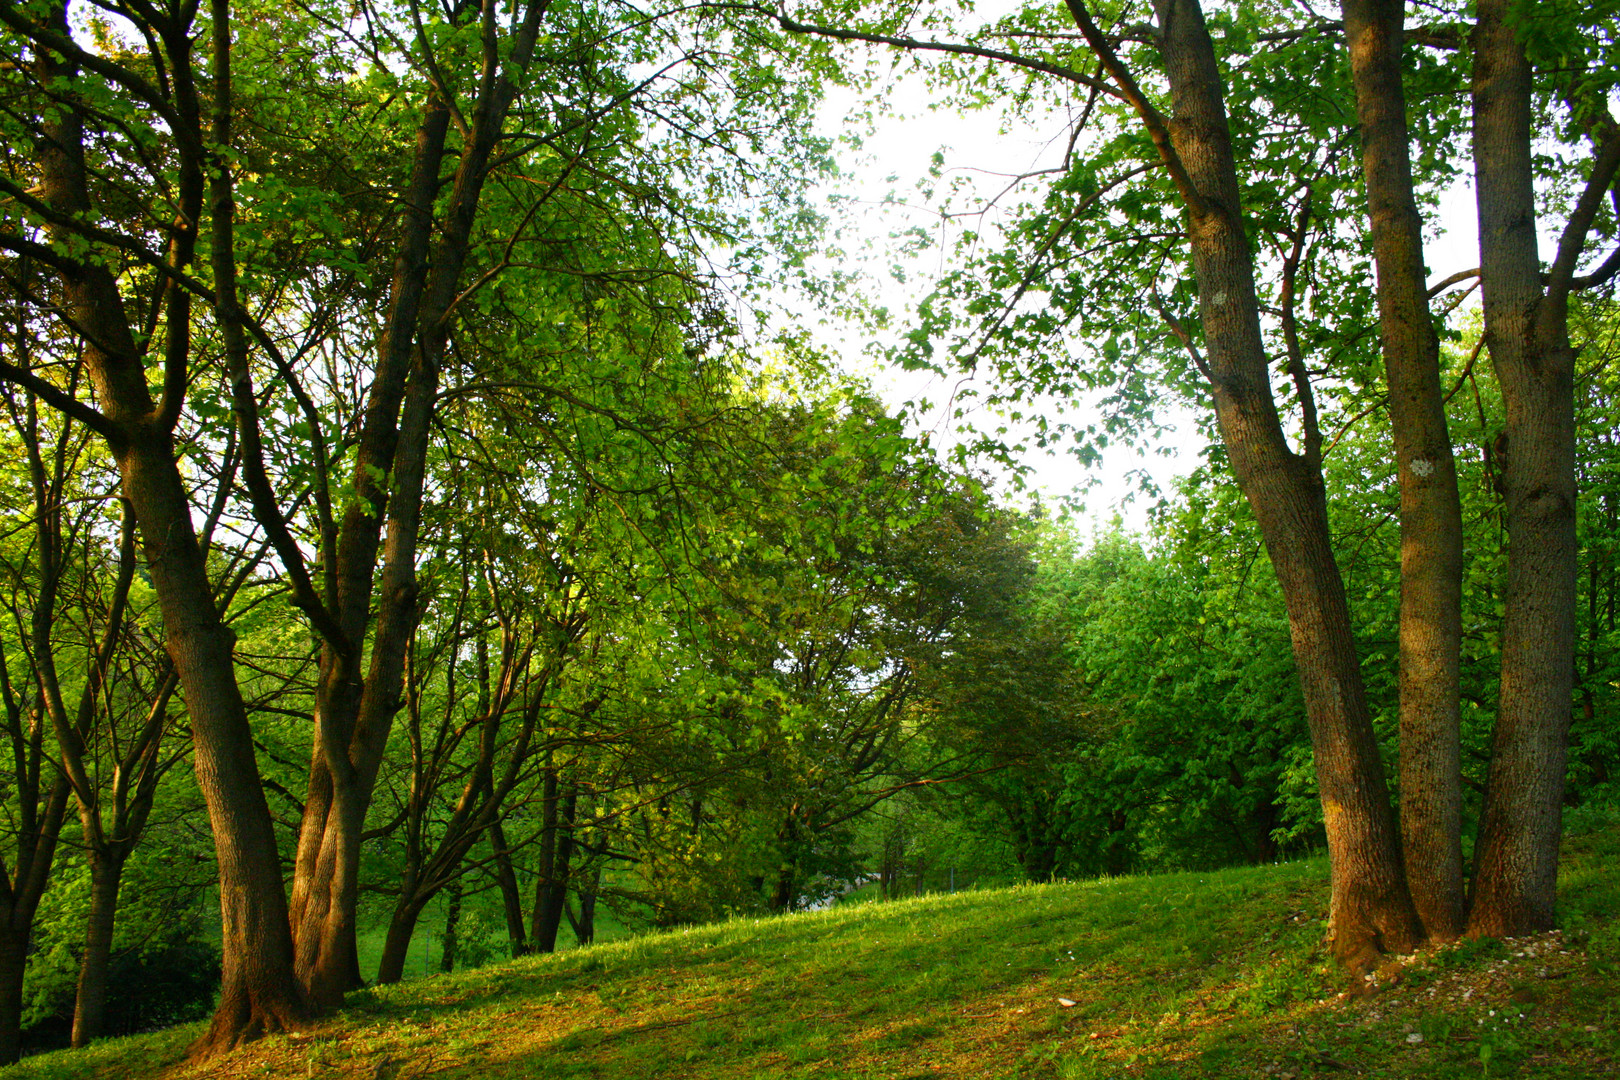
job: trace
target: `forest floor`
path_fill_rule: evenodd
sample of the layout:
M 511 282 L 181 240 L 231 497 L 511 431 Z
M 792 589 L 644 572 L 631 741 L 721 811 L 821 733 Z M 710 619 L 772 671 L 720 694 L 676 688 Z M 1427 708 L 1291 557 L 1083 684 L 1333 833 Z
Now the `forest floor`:
M 1013 1077 L 1101 1078 L 1500 1077 L 1592 1078 L 1620 1076 L 1620 818 L 1587 816 L 1570 829 L 1561 876 L 1561 930 L 1526 940 L 1467 942 L 1391 963 L 1371 991 L 1351 997 L 1321 949 L 1328 876 L 1323 862 L 968 892 L 667 932 L 355 994 L 343 1014 L 303 1034 L 271 1038 L 199 1067 L 183 1064 L 184 1047 L 201 1029 L 183 1028 L 35 1058 L 0 1073 L 0 1080 L 233 1080 L 265 1077 L 418 1080 L 425 1078 L 832 1078 Z

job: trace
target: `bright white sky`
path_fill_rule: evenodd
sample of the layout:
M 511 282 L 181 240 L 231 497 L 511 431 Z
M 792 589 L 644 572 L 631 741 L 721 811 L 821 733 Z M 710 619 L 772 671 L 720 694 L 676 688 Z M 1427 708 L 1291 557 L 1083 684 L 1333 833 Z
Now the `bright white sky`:
M 860 151 L 844 150 L 839 192 L 856 200 L 847 220 L 859 236 L 875 246 L 866 270 L 871 284 L 892 314 L 896 338 L 911 322 L 910 311 L 944 267 L 945 243 L 905 264 L 905 286 L 889 278 L 886 239 L 899 230 L 921 226 L 941 235 L 941 219 L 915 195 L 936 150 L 944 153 L 946 179 L 966 179 L 987 195 L 1006 186 L 1002 175 L 1027 171 L 1038 162 L 1049 163 L 1063 151 L 1049 141 L 1064 129 L 1062 118 L 1001 133 L 1002 118 L 989 112 L 965 115 L 932 110 L 920 78 L 903 77 L 886 95 L 891 111 Z M 1110 447 L 1101 466 L 1090 470 L 1069 454 L 1029 450 L 1033 486 L 1049 506 L 1079 493 L 1085 509 L 1075 516 L 1078 533 L 1088 536 L 1118 515 L 1131 530 L 1144 530 L 1151 499 L 1142 497 L 1131 474 L 1144 469 L 1162 489 L 1197 464 L 1202 442 L 1189 416 L 1179 423 L 1160 453 L 1142 453 L 1125 446 Z M 824 320 L 815 330 L 818 341 L 851 370 L 869 379 L 893 406 L 924 397 L 935 405 L 935 418 L 929 425 L 933 446 L 947 445 L 954 438 L 944 405 L 951 398 L 952 382 L 881 366 L 868 357 L 872 343 L 865 332 Z M 1445 198 L 1440 215 L 1447 230 L 1428 245 L 1427 256 L 1432 281 L 1478 264 L 1471 188 L 1462 183 Z M 821 132 L 832 137 L 844 133 L 846 118 L 857 111 L 854 93 L 835 94 L 822 110 Z M 1089 420 L 1084 403 L 1069 403 L 1069 420 L 1082 425 Z M 981 411 L 974 419 L 981 428 L 992 430 L 1002 421 Z M 843 245 L 853 253 L 861 241 L 848 236 Z M 892 192 L 895 200 L 914 199 L 908 206 L 887 201 Z

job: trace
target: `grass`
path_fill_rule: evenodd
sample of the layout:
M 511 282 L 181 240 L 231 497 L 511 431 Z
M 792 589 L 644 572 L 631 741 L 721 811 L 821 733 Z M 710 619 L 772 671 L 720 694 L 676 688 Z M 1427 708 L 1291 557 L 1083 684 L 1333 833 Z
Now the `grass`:
M 1320 863 L 970 892 L 662 933 L 355 994 L 343 1014 L 304 1034 L 269 1039 L 198 1068 L 181 1061 L 194 1027 L 30 1059 L 0 1074 L 0 1080 L 295 1077 L 424 1078 L 682 1078 L 811 1077 L 844 1080 L 956 1077 L 1140 1078 L 1366 1076 L 1395 1078 L 1608 1077 L 1620 1074 L 1620 822 L 1610 819 L 1571 836 L 1566 847 L 1559 933 L 1513 942 L 1467 942 L 1389 967 L 1374 993 L 1348 998 L 1321 949 L 1327 868 Z

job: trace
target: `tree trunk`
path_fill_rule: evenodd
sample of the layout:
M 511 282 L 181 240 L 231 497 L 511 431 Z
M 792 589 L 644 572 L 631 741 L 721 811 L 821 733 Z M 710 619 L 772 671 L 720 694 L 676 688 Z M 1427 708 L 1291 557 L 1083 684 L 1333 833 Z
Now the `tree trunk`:
M 577 944 L 582 947 L 592 944 L 594 940 L 594 917 L 597 904 L 597 892 L 601 875 L 600 866 L 592 870 L 586 882 L 579 890 L 579 916 L 577 921 L 572 921 Z
M 403 238 L 395 263 L 388 317 L 379 351 L 378 377 L 367 403 L 354 475 L 355 490 L 337 542 L 335 592 L 349 655 L 329 641 L 323 653 L 323 697 L 317 708 L 317 750 L 323 752 L 333 796 L 325 821 L 313 818 L 301 826 L 297 872 L 312 875 L 316 885 L 300 891 L 298 904 L 299 974 L 319 1006 L 335 1006 L 359 978 L 353 943 L 358 883 L 360 834 L 403 683 L 404 660 L 416 617 L 417 586 L 415 568 L 424 477 L 439 379 L 481 194 L 508 113 L 520 90 L 511 75 L 527 71 L 548 4 L 540 0 L 523 5 L 499 60 L 494 36 L 486 38 L 485 64 L 499 75 L 482 86 L 435 237 L 434 203 L 444 181 L 440 173 L 451 109 L 432 91 L 419 129 Z M 369 667 L 361 683 L 359 654 L 374 598 L 377 608 Z M 386 535 L 376 507 L 386 505 Z
M 522 897 L 501 821 L 497 819 L 490 827 L 491 842 L 494 849 L 495 875 L 502 899 L 503 909 L 512 957 L 516 958 L 527 954 L 529 950 L 526 938 Z
M 1277 827 L 1279 815 L 1274 792 L 1267 794 L 1256 806 L 1251 819 L 1251 826 L 1255 832 L 1254 861 L 1256 865 L 1267 865 L 1275 862 L 1278 857 L 1278 846 L 1273 834 Z
M 779 868 L 769 902 L 770 910 L 777 913 L 786 913 L 792 910 L 792 905 L 796 895 L 796 868 L 791 862 L 784 862 Z
M 27 960 L 29 932 L 25 930 L 20 932 L 8 926 L 0 926 L 0 1063 L 9 1064 L 17 1062 L 20 1056 L 20 1027 L 24 978 Z
M 364 985 L 358 962 L 356 931 L 360 841 L 370 800 L 370 785 L 362 785 L 350 767 L 342 783 L 335 782 L 317 735 L 305 812 L 301 821 L 294 880 L 295 971 L 311 1002 L 324 1010 L 339 1007 L 346 993 Z
M 529 948 L 535 952 L 549 951 L 541 948 L 543 911 L 555 868 L 558 834 L 558 778 L 556 769 L 547 765 L 542 784 L 542 826 L 539 845 L 539 860 L 530 915 Z
M 379 722 L 363 730 L 361 715 L 368 692 L 392 703 L 399 697 L 399 681 L 365 680 L 360 644 L 369 637 L 384 516 L 374 508 L 392 505 L 381 479 L 394 471 L 401 438 L 399 421 L 428 274 L 434 227 L 433 205 L 444 157 L 450 110 L 436 96 L 430 96 L 419 125 L 401 237 L 390 287 L 390 305 L 374 380 L 369 390 L 353 476 L 356 498 L 347 506 L 333 550 L 326 553 L 333 566 L 327 603 L 334 608 L 346 640 L 324 643 L 315 711 L 315 734 L 306 808 L 300 824 L 291 909 L 297 945 L 296 968 L 312 1000 L 334 1007 L 345 992 L 362 984 L 354 938 L 360 838 L 380 755 L 386 742 L 393 710 L 382 711 Z M 392 612 L 387 636 L 398 633 L 398 612 Z M 387 596 L 383 602 L 393 608 L 410 596 Z M 378 629 L 373 649 L 384 648 L 384 630 Z
M 770 911 L 782 913 L 791 911 L 797 894 L 799 863 L 799 854 L 802 844 L 802 834 L 797 814 L 799 807 L 795 806 L 779 830 L 777 838 L 780 862 L 769 902 Z
M 114 936 L 119 890 L 128 852 L 120 845 L 114 845 L 103 851 L 91 846 L 88 853 L 91 872 L 90 907 L 86 925 L 86 936 L 77 988 L 71 1043 L 74 1048 L 82 1048 L 104 1033 L 109 959 Z
M 454 972 L 457 956 L 457 932 L 462 909 L 462 881 L 458 876 L 446 887 L 449 895 L 446 907 L 445 927 L 442 935 L 440 970 L 445 973 Z
M 1306 426 L 1304 454 L 1289 448 L 1273 398 L 1254 281 L 1254 262 L 1246 235 L 1220 68 L 1197 0 L 1156 0 L 1161 54 L 1173 101 L 1173 118 L 1166 121 L 1138 91 L 1133 100 L 1187 206 L 1188 233 L 1217 420 L 1236 480 L 1254 512 L 1287 606 L 1292 642 L 1309 722 L 1332 870 L 1331 931 L 1333 953 L 1357 974 L 1386 952 L 1407 952 L 1421 939 L 1421 929 L 1407 888 L 1379 752 L 1368 714 L 1346 597 L 1331 546 L 1314 413 L 1307 383 L 1301 387 Z M 1080 0 L 1069 0 L 1078 25 L 1092 46 L 1134 88 Z
M 195 774 L 208 809 L 219 869 L 223 963 L 221 998 L 210 1029 L 192 1050 L 199 1056 L 225 1050 L 269 1033 L 303 1026 L 309 1011 L 292 969 L 292 942 L 272 820 L 261 785 L 248 720 L 234 676 L 233 635 L 217 615 L 169 435 L 146 428 L 128 447 L 115 448 L 127 495 L 141 524 L 147 563 L 163 619 L 167 650 L 181 681 L 193 735 Z
M 573 827 L 577 801 L 577 792 L 571 792 L 563 801 L 557 825 L 558 830 L 553 861 L 539 904 L 533 948 L 537 953 L 552 953 L 555 949 L 569 888 L 570 864 L 574 846 Z
M 1569 279 L 1596 205 L 1614 178 L 1616 146 L 1608 145 L 1563 236 L 1545 294 L 1537 246 L 1531 140 L 1532 78 L 1511 2 L 1484 0 L 1478 5 L 1473 84 L 1474 138 L 1485 336 L 1506 405 L 1505 461 L 1499 462 L 1509 547 L 1499 704 L 1489 778 L 1476 851 L 1469 934 L 1507 937 L 1552 928 L 1574 666 L 1574 620 L 1578 550 L 1575 520 L 1573 354 L 1566 325 Z
M 1439 342 L 1429 312 L 1422 242 L 1422 221 L 1414 197 L 1402 73 L 1404 3 L 1399 0 L 1344 0 L 1343 13 L 1355 87 L 1376 269 L 1381 335 L 1401 496 L 1401 529 L 1399 653 L 1401 834 L 1405 871 L 1416 911 L 1428 936 L 1440 941 L 1455 939 L 1463 930 L 1459 697 L 1461 630 L 1462 522 L 1456 472 L 1444 410 L 1439 370 Z
M 391 917 L 379 966 L 377 981 L 378 985 L 391 985 L 402 980 L 415 927 L 426 900 L 402 896 Z
M 198 1056 L 226 1049 L 268 1032 L 302 1025 L 307 1016 L 305 1000 L 293 974 L 291 938 L 273 828 L 254 756 L 252 735 L 234 674 L 234 635 L 219 617 L 178 467 L 170 417 L 154 406 L 141 350 L 134 338 L 117 283 L 106 266 L 87 262 L 76 272 L 63 272 L 63 296 L 76 324 L 86 329 L 84 359 L 112 434 L 108 438 L 125 494 L 139 522 L 147 566 L 162 618 L 166 647 L 183 689 L 195 746 L 194 769 L 207 806 L 219 870 L 223 967 L 221 1000 L 208 1032 L 192 1049 Z M 40 151 L 45 198 L 68 213 L 88 210 L 82 115 L 64 104 L 46 126 L 52 139 Z M 189 307 L 183 290 L 174 290 L 169 334 L 185 334 Z M 37 64 L 48 81 L 73 72 L 43 50 Z M 185 202 L 200 203 L 199 179 L 182 169 Z M 65 8 L 53 13 L 66 33 Z M 169 347 L 183 353 L 185 342 L 176 340 Z

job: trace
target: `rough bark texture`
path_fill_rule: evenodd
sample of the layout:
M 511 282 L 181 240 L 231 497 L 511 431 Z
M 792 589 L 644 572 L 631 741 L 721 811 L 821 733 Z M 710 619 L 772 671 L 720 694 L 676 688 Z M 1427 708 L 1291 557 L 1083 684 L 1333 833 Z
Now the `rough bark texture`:
M 1307 430 L 1307 452 L 1297 455 L 1288 445 L 1275 404 L 1260 325 L 1252 254 L 1247 239 L 1220 73 L 1201 9 L 1194 0 L 1157 0 L 1161 53 L 1173 100 L 1173 116 L 1167 121 L 1138 93 L 1136 105 L 1188 207 L 1188 231 L 1218 423 L 1236 478 L 1255 515 L 1285 599 L 1294 653 L 1307 710 L 1332 869 L 1331 931 L 1333 952 L 1355 973 L 1385 952 L 1408 952 L 1422 936 L 1407 888 L 1382 765 L 1367 709 L 1346 598 L 1330 543 L 1323 479 L 1314 447 L 1319 435 Z M 1092 48 L 1111 59 L 1114 54 L 1079 0 L 1069 5 Z M 1114 57 L 1113 75 L 1128 80 Z
M 1572 699 L 1577 558 L 1574 474 L 1573 353 L 1566 328 L 1569 278 L 1589 224 L 1580 224 L 1581 206 L 1570 221 L 1544 293 L 1537 247 L 1531 148 L 1532 75 L 1507 0 L 1484 0 L 1478 6 L 1473 87 L 1475 161 L 1485 335 L 1506 405 L 1506 425 L 1498 456 L 1509 544 L 1500 695 L 1489 780 L 1476 850 L 1469 934 L 1499 936 L 1546 930 L 1553 925 L 1561 810 Z M 1613 144 L 1594 179 L 1598 198 L 1614 177 Z
M 291 939 L 272 823 L 259 778 L 247 716 L 234 675 L 234 636 L 218 615 L 176 458 L 172 429 L 178 406 L 166 391 L 163 410 L 152 401 L 143 361 L 116 281 L 106 267 L 88 262 L 62 272 L 63 299 L 74 321 L 88 331 L 83 355 L 109 428 L 123 491 L 140 525 L 144 557 L 161 614 L 166 649 L 184 692 L 193 735 L 195 773 L 207 806 L 218 861 L 223 957 L 221 1000 L 209 1031 L 195 1048 L 199 1054 L 225 1049 L 268 1032 L 302 1025 L 308 1013 L 292 971 Z M 69 102 L 46 125 L 52 140 L 41 149 L 42 182 L 47 200 L 68 213 L 89 210 L 82 115 Z M 184 348 L 189 306 L 179 289 L 171 291 L 170 347 Z M 183 170 L 181 195 L 195 223 L 201 203 L 200 172 Z M 48 81 L 72 73 L 45 51 L 37 62 Z M 175 82 L 190 76 L 189 66 L 176 65 Z M 171 55 L 189 46 L 168 42 Z M 56 12 L 65 33 L 65 12 Z
M 370 509 L 391 504 L 378 479 L 394 470 L 400 439 L 400 418 L 427 279 L 434 224 L 432 208 L 444 156 L 450 111 L 436 98 L 429 102 L 419 129 L 401 242 L 395 261 L 389 313 L 364 415 L 353 480 L 357 496 L 347 506 L 336 544 L 327 600 L 342 630 L 342 637 L 323 646 L 315 712 L 315 740 L 296 856 L 292 900 L 298 974 L 313 1002 L 334 1006 L 361 981 L 355 944 L 360 840 L 376 774 L 400 692 L 398 677 L 390 684 L 363 679 L 358 643 L 367 639 L 384 518 Z M 404 647 L 390 637 L 414 610 L 414 591 L 383 596 L 382 603 L 394 609 L 387 630 L 379 629 L 375 648 L 389 655 Z M 361 716 L 368 691 L 391 706 L 371 713 L 380 723 L 364 725 Z M 392 668 L 376 673 L 387 680 Z
M 1401 836 L 1407 880 L 1419 918 L 1431 939 L 1450 940 L 1462 933 L 1464 913 L 1462 854 L 1459 704 L 1461 627 L 1462 522 L 1456 470 L 1443 406 L 1438 341 L 1429 312 L 1420 216 L 1413 192 L 1404 92 L 1401 81 L 1404 4 L 1399 0 L 1345 0 L 1343 11 L 1357 102 L 1376 269 L 1380 327 L 1401 496 L 1401 593 L 1399 645 Z
M 454 305 L 482 192 L 505 121 L 519 91 L 515 79 L 528 69 L 548 0 L 528 0 L 505 51 L 494 33 L 483 37 L 483 65 L 467 132 L 441 220 L 432 211 L 440 188 L 450 108 L 435 94 L 429 99 L 421 125 L 377 373 L 366 407 L 354 475 L 354 492 L 336 541 L 328 601 L 342 627 L 342 637 L 325 643 L 317 692 L 315 752 L 296 858 L 293 903 L 299 976 L 317 1007 L 336 1007 L 360 979 L 354 944 L 361 832 L 401 692 L 406 653 L 417 616 L 416 557 L 424 476 L 441 369 L 446 354 Z M 371 658 L 362 682 L 360 653 L 374 601 L 377 619 L 370 628 Z M 371 508 L 387 506 L 381 517 Z
M 86 923 L 85 951 L 82 958 L 77 986 L 71 1041 L 73 1048 L 85 1047 L 104 1031 L 109 959 L 114 935 L 119 888 L 126 858 L 122 852 L 99 853 L 93 849 L 90 853 L 91 881 L 90 907 Z

